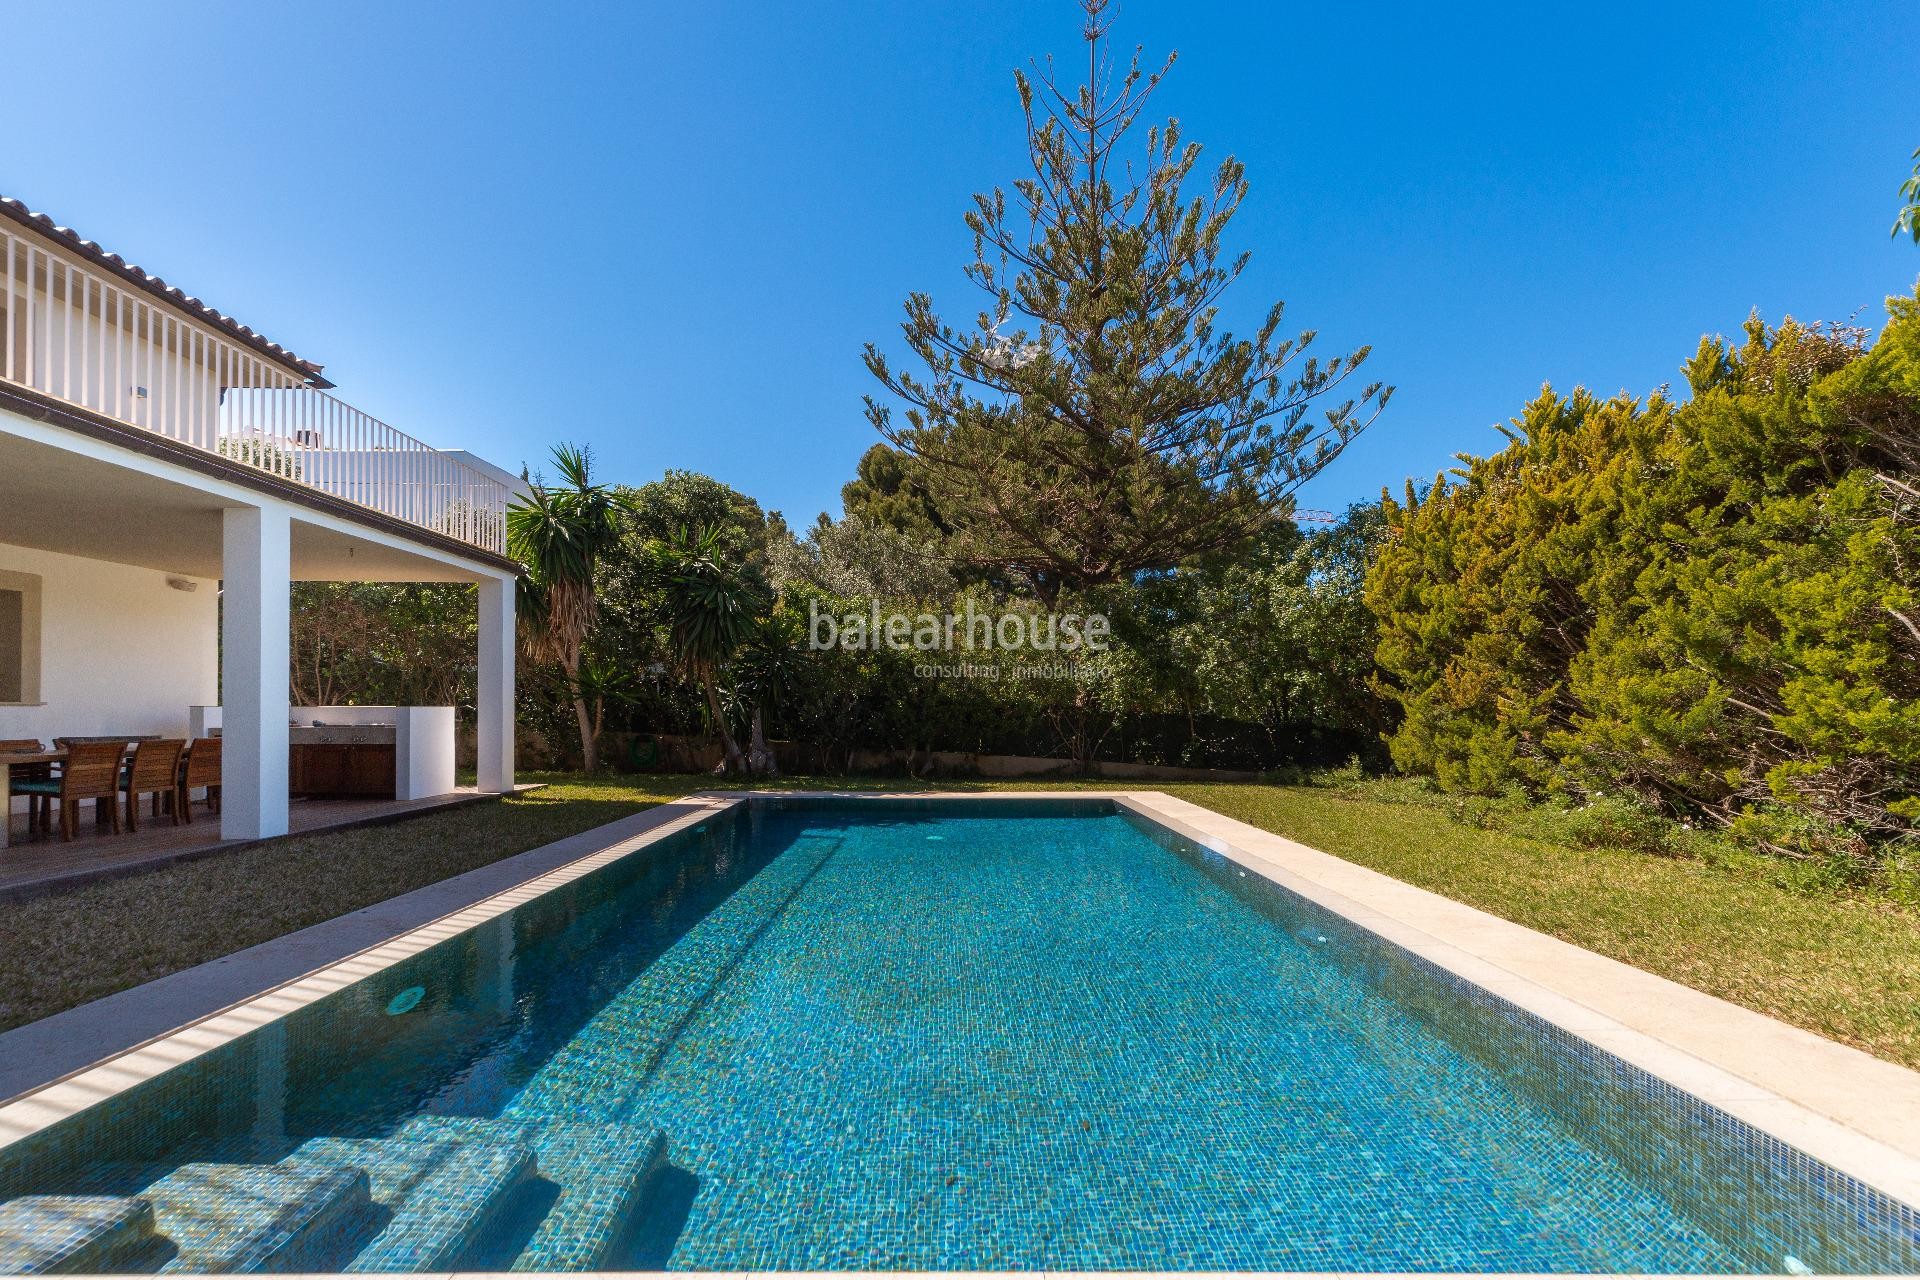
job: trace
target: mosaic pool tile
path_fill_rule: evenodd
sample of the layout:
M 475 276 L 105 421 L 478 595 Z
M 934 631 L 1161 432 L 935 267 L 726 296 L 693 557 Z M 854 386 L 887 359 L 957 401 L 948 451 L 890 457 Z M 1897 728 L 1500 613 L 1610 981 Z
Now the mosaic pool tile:
M 153 1204 L 156 1233 L 170 1240 L 178 1251 L 163 1270 L 188 1273 L 277 1271 L 292 1272 L 322 1269 L 344 1254 L 350 1258 L 371 1231 L 367 1175 L 359 1169 L 292 1169 L 275 1166 L 187 1164 L 149 1186 L 140 1197 Z
M 1350 1270 L 1894 1272 L 1920 1271 L 1920 1219 L 1904 1207 L 1645 1073 L 1104 800 L 760 802 L 702 824 L 439 946 L 9 1149 L 0 1160 L 0 1199 L 36 1192 L 137 1193 L 190 1160 L 268 1166 L 314 1138 L 466 1142 L 533 1149 L 536 1190 L 495 1211 L 417 1178 L 403 1201 L 445 1227 L 482 1223 L 466 1258 L 525 1268 Z M 375 1202 L 402 1173 L 370 1157 Z M 367 1245 L 341 1238 L 339 1266 Z
M 151 1256 L 157 1264 L 152 1206 L 147 1200 L 112 1196 L 39 1196 L 22 1198 L 0 1205 L 0 1258 L 6 1258 L 10 1270 L 24 1274 L 137 1270 Z
M 514 1253 L 494 1261 L 518 1271 L 545 1272 L 603 1270 L 623 1259 L 619 1251 L 635 1221 L 641 1199 L 665 1161 L 665 1137 L 655 1128 L 626 1124 L 590 1124 L 426 1116 L 408 1122 L 401 1130 L 402 1135 L 471 1141 L 527 1143 L 537 1154 L 540 1176 L 551 1183 L 555 1192 L 529 1239 L 514 1242 Z
M 533 1150 L 518 1142 L 472 1143 L 383 1139 L 316 1139 L 304 1144 L 281 1165 L 296 1168 L 365 1170 L 370 1182 L 370 1197 L 386 1217 L 378 1235 L 352 1256 L 343 1269 L 356 1272 L 430 1272 L 462 1266 L 480 1236 L 505 1214 L 516 1192 L 536 1175 Z

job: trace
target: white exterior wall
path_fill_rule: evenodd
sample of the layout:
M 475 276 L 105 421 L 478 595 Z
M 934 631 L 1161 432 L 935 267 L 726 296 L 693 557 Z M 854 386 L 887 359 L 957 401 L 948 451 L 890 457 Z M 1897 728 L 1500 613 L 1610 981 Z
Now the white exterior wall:
M 455 785 L 455 715 L 453 707 L 396 707 L 396 798 L 400 800 L 422 799 L 451 792 Z
M 190 705 L 216 702 L 218 583 L 201 579 L 191 593 L 168 586 L 168 575 L 155 570 L 0 544 L 0 568 L 41 578 L 41 664 L 39 705 L 0 704 L 0 738 L 80 736 L 119 732 L 187 737 Z

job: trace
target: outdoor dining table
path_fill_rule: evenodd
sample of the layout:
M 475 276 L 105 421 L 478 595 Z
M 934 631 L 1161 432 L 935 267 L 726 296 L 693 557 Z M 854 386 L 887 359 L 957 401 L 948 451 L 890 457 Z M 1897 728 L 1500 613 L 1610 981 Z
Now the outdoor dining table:
M 68 753 L 64 748 L 27 752 L 0 752 L 0 795 L 5 801 L 4 821 L 0 821 L 0 849 L 7 849 L 10 839 L 12 790 L 12 772 L 15 767 L 28 767 L 65 762 Z M 61 741 L 74 743 L 121 742 L 128 745 L 157 739 L 159 735 L 107 735 L 62 737 Z M 113 801 L 103 800 L 96 802 L 96 816 L 104 816 L 105 811 L 100 807 Z

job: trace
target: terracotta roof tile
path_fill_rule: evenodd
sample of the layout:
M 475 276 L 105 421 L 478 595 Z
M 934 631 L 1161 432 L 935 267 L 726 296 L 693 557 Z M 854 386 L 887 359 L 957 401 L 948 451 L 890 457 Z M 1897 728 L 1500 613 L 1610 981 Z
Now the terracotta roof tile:
M 0 214 L 80 255 L 84 259 L 223 332 L 262 355 L 302 376 L 318 387 L 330 387 L 334 385 L 322 375 L 323 366 L 300 357 L 175 286 L 87 240 L 69 228 L 56 224 L 47 214 L 34 212 L 19 200 L 0 195 Z

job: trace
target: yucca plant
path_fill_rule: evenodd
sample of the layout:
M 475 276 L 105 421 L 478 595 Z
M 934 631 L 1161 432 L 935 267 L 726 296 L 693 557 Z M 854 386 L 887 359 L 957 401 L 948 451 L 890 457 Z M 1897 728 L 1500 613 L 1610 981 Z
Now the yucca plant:
M 723 768 L 730 774 L 747 772 L 746 762 L 729 724 L 718 686 L 721 668 L 755 632 L 769 599 L 767 589 L 748 568 L 725 557 L 717 529 L 698 527 L 677 530 L 649 545 L 652 565 L 662 593 L 674 663 L 682 676 L 700 686 L 714 729 L 721 738 L 724 754 Z
M 518 592 L 521 647 L 531 661 L 558 665 L 576 715 L 584 768 L 590 773 L 598 770 L 597 727 L 582 685 L 582 654 L 597 614 L 594 583 L 595 565 L 618 541 L 621 514 L 629 505 L 620 491 L 592 480 L 590 451 L 582 446 L 561 444 L 552 451 L 558 483 L 533 482 L 529 496 L 509 506 L 507 522 L 509 552 L 526 567 Z
M 746 756 L 749 773 L 759 776 L 777 777 L 779 773 L 777 758 L 764 735 L 767 715 L 777 716 L 798 711 L 806 699 L 807 658 L 803 625 L 788 611 L 777 609 L 757 621 L 740 648 L 733 664 L 739 673 L 733 691 L 738 710 L 750 726 Z

